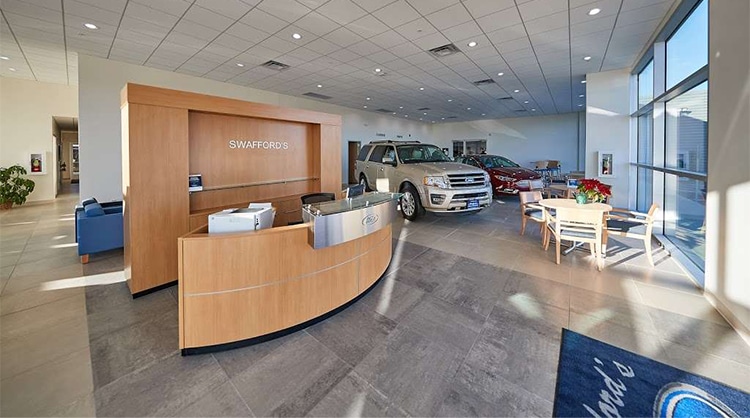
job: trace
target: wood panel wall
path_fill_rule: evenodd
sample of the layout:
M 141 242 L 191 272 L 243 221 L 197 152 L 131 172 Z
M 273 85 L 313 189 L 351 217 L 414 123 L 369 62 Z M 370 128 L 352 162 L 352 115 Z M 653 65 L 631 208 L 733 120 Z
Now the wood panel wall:
M 177 280 L 177 239 L 205 221 L 208 213 L 228 207 L 236 207 L 254 201 L 273 201 L 277 207 L 277 224 L 299 218 L 293 212 L 300 195 L 316 191 L 337 191 L 341 188 L 340 116 L 306 110 L 294 109 L 128 83 L 121 92 L 123 152 L 123 197 L 125 201 L 124 223 L 126 276 L 132 293 L 138 293 Z M 289 142 L 296 152 L 274 153 L 269 150 L 236 149 L 226 153 L 228 139 L 266 140 L 275 138 Z M 202 173 L 205 187 L 243 185 L 245 186 L 188 194 L 187 177 L 192 172 Z M 252 185 L 273 180 L 280 180 L 274 184 Z

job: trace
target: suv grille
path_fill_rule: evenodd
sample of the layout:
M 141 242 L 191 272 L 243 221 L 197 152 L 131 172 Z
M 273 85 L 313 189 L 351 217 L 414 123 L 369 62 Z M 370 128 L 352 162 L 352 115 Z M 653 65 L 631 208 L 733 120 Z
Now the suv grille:
M 469 188 L 480 187 L 484 186 L 484 172 L 479 173 L 461 174 L 451 174 L 447 175 L 449 183 L 449 188 Z

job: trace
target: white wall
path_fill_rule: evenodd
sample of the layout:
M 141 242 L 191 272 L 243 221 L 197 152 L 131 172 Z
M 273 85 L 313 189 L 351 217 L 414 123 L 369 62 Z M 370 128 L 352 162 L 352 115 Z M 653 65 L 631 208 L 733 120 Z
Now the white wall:
M 46 174 L 29 176 L 36 184 L 34 192 L 29 196 L 28 201 L 41 201 L 54 199 L 56 192 L 57 170 L 54 159 L 55 144 L 53 140 L 53 116 L 78 117 L 78 95 L 75 86 L 44 83 L 27 80 L 0 77 L 0 166 L 6 167 L 17 163 L 23 165 L 29 170 L 29 153 L 45 152 Z
M 546 160 L 560 160 L 563 172 L 576 171 L 579 161 L 579 113 L 569 113 L 567 114 L 493 120 L 484 120 L 438 124 L 433 127 L 433 135 L 436 145 L 452 149 L 452 140 L 487 139 L 487 153 L 505 156 L 525 167 L 533 167 L 531 161 Z
M 709 63 L 710 67 L 709 86 L 708 179 L 707 214 L 706 222 L 707 240 L 705 283 L 706 292 L 718 299 L 719 307 L 738 327 L 746 332 L 750 329 L 750 279 L 747 272 L 750 250 L 747 241 L 750 236 L 750 223 L 748 219 L 750 204 L 750 29 L 750 1 L 711 1 L 709 5 L 710 32 Z
M 612 185 L 612 202 L 615 207 L 628 207 L 629 199 L 629 188 L 630 118 L 629 114 L 630 100 L 630 71 L 626 69 L 597 73 L 587 74 L 586 95 L 587 104 L 586 117 L 586 149 L 585 154 L 587 178 L 596 178 L 598 173 L 597 166 L 597 153 L 601 151 L 614 153 L 613 177 L 599 178 L 603 182 Z
M 121 135 L 120 92 L 126 83 L 130 82 L 288 107 L 307 109 L 342 115 L 342 181 L 346 181 L 347 141 L 359 141 L 366 143 L 377 138 L 375 133 L 384 133 L 389 138 L 395 138 L 397 134 L 430 142 L 431 125 L 414 122 L 291 96 L 284 95 L 167 71 L 79 55 L 79 95 L 80 105 L 79 126 L 81 198 L 93 196 L 103 201 L 122 199 L 121 162 Z

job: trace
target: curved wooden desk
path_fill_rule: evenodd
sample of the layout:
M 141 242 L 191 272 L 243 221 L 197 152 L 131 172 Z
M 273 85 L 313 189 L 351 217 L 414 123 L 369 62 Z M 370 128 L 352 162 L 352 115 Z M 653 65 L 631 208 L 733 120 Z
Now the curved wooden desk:
M 374 285 L 386 270 L 392 255 L 391 225 L 358 239 L 322 249 L 313 249 L 308 242 L 309 224 L 301 224 L 245 233 L 209 235 L 205 226 L 179 239 L 179 303 L 180 347 L 185 354 L 229 348 L 270 339 L 298 326 L 311 322 L 351 302 Z

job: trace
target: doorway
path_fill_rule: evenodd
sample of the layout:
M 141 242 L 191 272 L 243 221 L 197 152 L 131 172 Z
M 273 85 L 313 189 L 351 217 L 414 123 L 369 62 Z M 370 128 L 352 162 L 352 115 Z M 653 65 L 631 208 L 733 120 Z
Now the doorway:
M 348 185 L 357 184 L 358 180 L 356 176 L 356 160 L 360 150 L 361 145 L 361 141 L 348 141 L 348 158 L 347 156 L 348 163 Z
M 58 178 L 59 192 L 64 194 L 77 193 L 78 187 L 78 168 L 79 164 L 78 139 L 78 117 L 71 117 L 53 116 L 53 127 L 58 145 L 56 147 L 57 152 L 55 164 Z
M 452 141 L 453 158 L 457 158 L 464 155 L 468 155 L 485 154 L 487 149 L 487 141 L 485 140 L 473 139 L 475 140 L 456 140 Z

